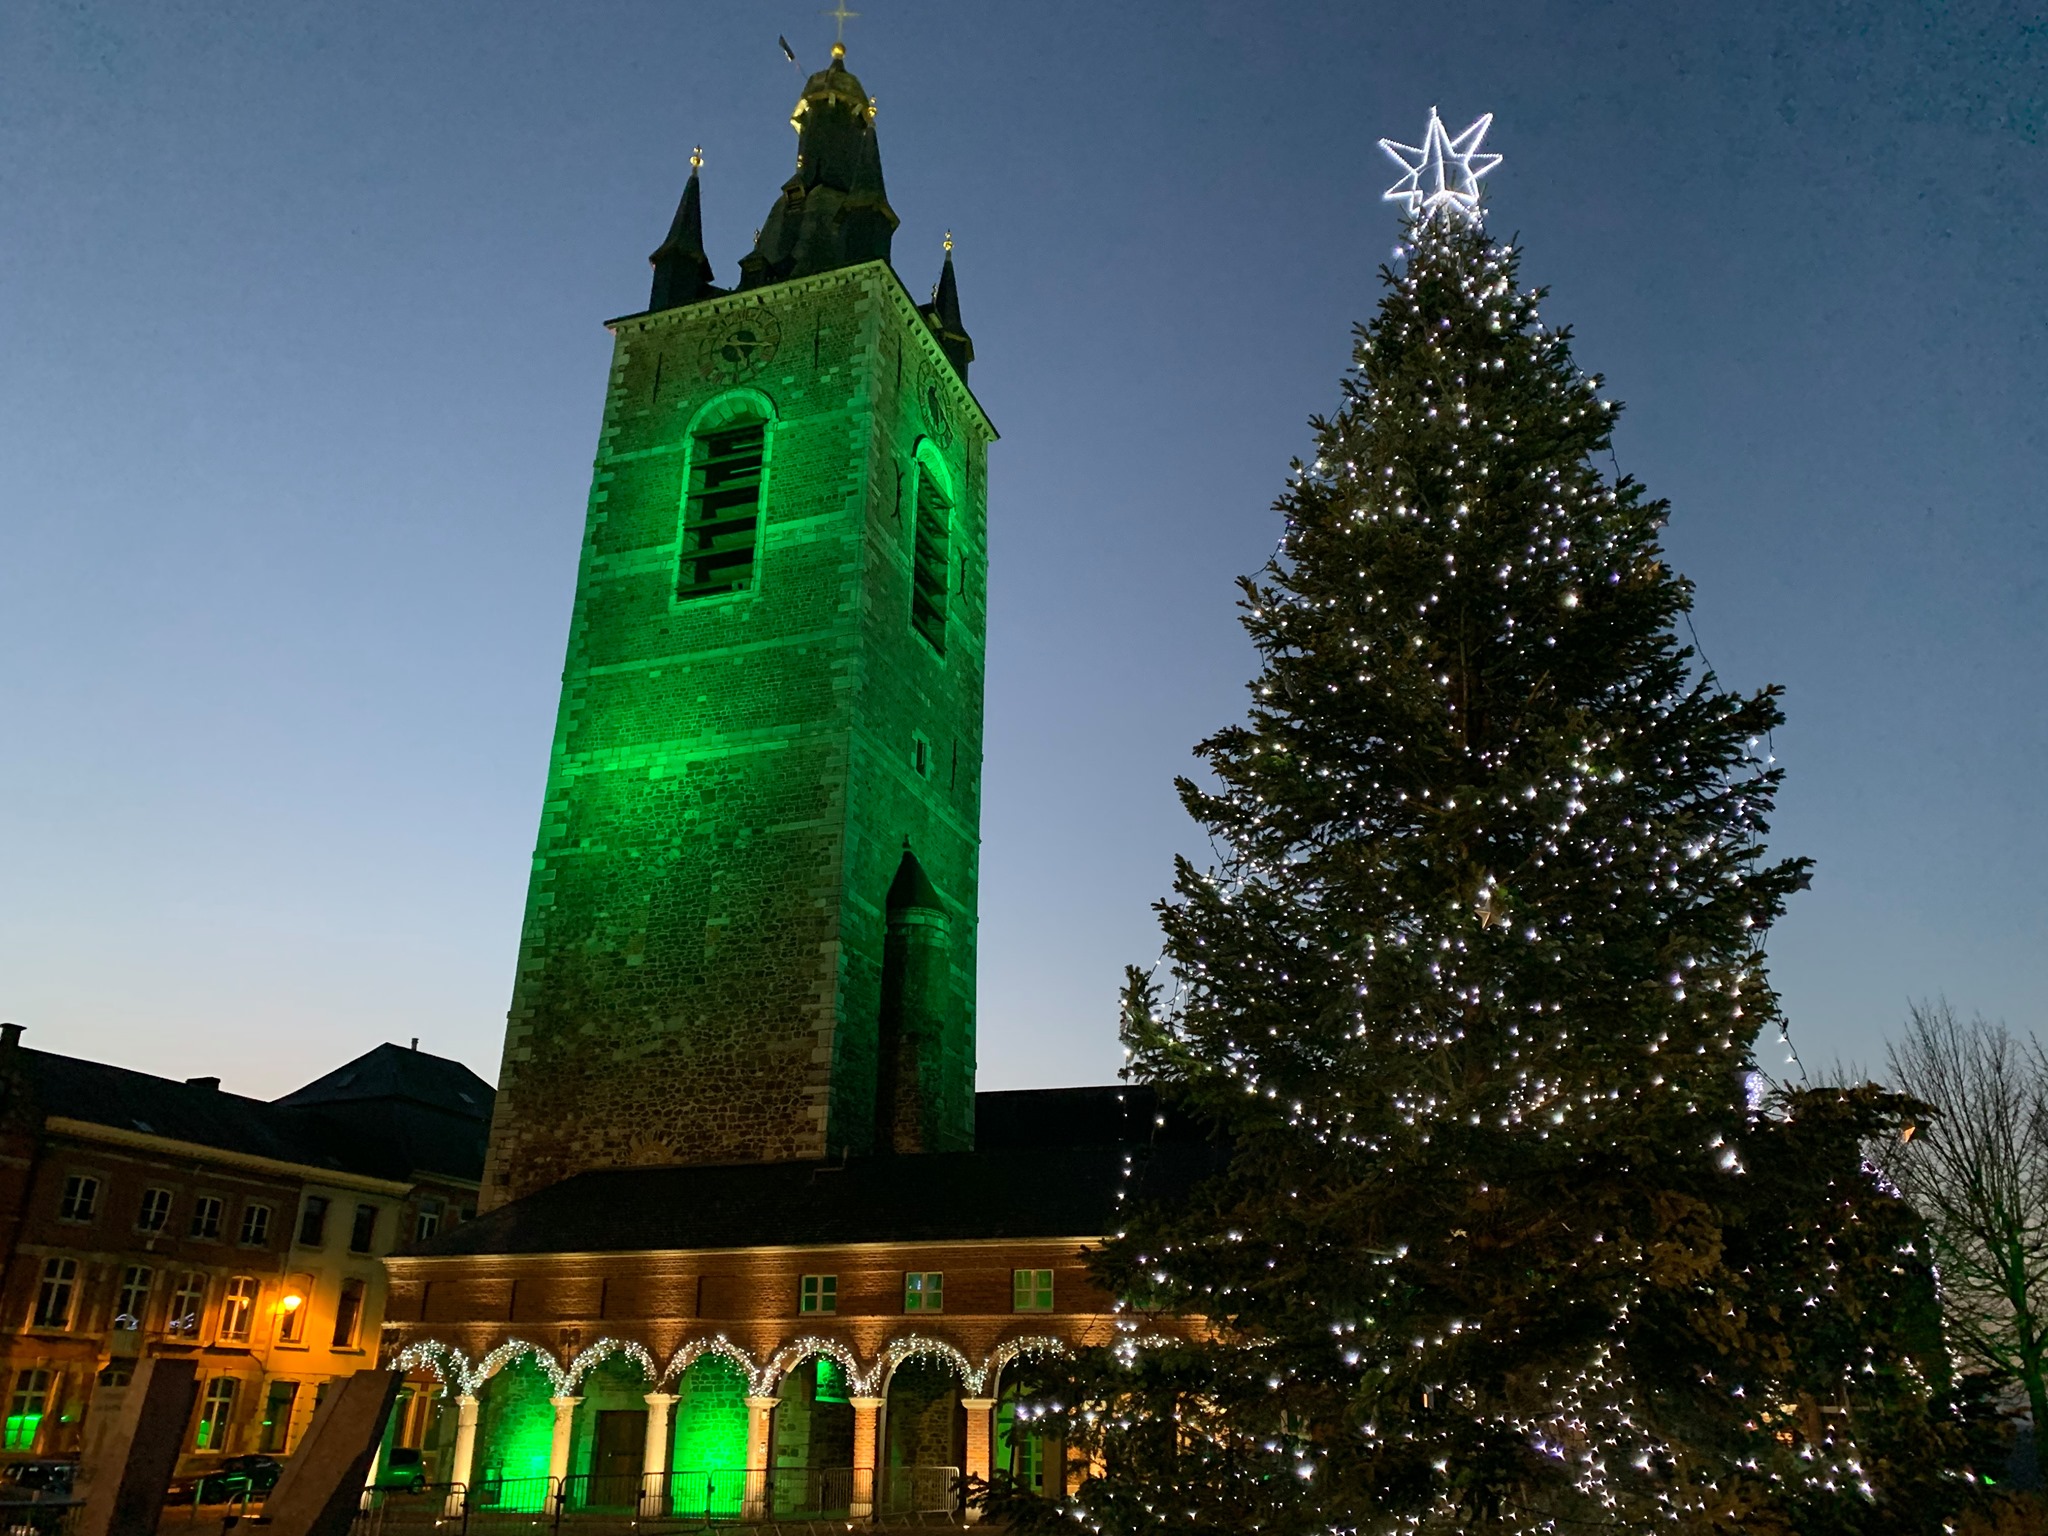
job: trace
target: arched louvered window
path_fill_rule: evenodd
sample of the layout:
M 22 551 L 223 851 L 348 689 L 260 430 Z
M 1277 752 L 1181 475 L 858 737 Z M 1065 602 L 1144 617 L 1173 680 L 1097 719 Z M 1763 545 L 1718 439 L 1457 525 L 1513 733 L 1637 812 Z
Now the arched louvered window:
M 951 585 L 951 560 L 953 500 L 948 490 L 945 471 L 928 442 L 919 445 L 913 525 L 912 576 L 912 624 L 940 655 L 944 655 Z
M 750 399 L 735 399 L 705 413 L 694 432 L 689 451 L 689 479 L 683 514 L 677 596 L 683 600 L 746 591 L 755 584 L 760 536 L 768 418 Z

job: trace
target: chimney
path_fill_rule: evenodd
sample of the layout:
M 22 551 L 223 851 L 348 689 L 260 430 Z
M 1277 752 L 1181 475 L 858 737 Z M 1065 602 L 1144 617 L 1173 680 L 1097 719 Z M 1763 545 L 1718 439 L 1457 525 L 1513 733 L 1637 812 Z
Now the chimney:
M 0 1023 L 0 1050 L 14 1049 L 19 1046 L 25 1027 L 17 1022 Z

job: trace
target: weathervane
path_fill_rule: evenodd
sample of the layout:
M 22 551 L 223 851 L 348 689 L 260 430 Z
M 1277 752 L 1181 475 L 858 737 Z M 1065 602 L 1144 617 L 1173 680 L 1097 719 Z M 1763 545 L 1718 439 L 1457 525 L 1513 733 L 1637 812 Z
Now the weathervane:
M 1455 138 L 1450 137 L 1432 106 L 1422 147 L 1409 146 L 1381 138 L 1380 147 L 1401 166 L 1406 174 L 1384 193 L 1384 200 L 1401 202 L 1410 216 L 1428 217 L 1443 209 L 1475 223 L 1480 221 L 1478 180 L 1501 163 L 1501 154 L 1481 154 L 1478 149 L 1493 119 L 1490 113 L 1482 116 Z

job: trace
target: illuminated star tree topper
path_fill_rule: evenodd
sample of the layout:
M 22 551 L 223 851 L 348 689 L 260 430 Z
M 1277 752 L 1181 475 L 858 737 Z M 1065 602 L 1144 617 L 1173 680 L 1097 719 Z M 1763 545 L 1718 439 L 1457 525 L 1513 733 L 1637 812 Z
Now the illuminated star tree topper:
M 1493 120 L 1491 113 L 1483 115 L 1454 138 L 1448 134 L 1435 107 L 1431 108 L 1423 146 L 1407 146 L 1388 139 L 1379 140 L 1379 146 L 1403 168 L 1405 175 L 1384 193 L 1385 200 L 1400 202 L 1411 217 L 1430 217 L 1442 211 L 1479 223 L 1479 179 L 1501 163 L 1502 155 L 1479 152 L 1479 147 Z

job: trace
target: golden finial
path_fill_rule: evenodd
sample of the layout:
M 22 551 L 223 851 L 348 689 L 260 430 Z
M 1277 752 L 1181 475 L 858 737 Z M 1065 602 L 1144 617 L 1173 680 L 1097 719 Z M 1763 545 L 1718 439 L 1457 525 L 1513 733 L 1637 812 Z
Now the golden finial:
M 843 61 L 845 54 L 845 49 L 842 42 L 835 42 L 831 50 L 831 57 L 836 61 Z
M 695 146 L 690 159 L 693 173 L 701 169 L 704 162 L 701 146 Z
M 945 232 L 943 239 L 943 249 L 949 257 L 954 247 L 954 243 L 952 231 L 950 229 Z

